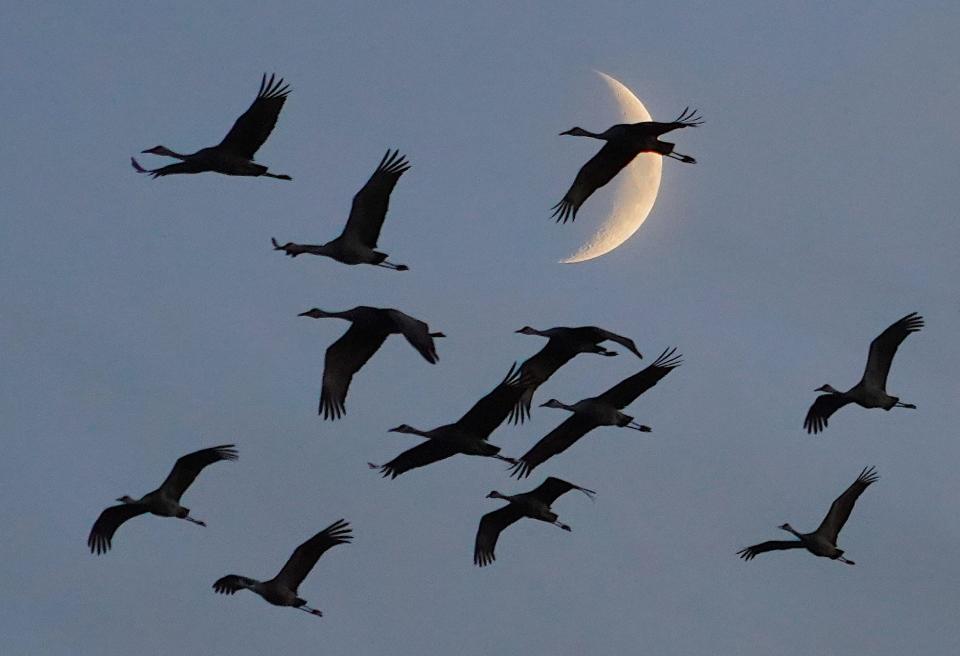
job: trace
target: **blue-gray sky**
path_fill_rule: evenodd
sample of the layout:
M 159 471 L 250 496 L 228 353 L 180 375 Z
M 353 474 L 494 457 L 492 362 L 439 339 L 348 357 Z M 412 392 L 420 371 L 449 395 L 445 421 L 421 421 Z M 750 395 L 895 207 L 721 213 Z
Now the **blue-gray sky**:
M 0 250 L 3 434 L 0 630 L 7 654 L 262 653 L 454 654 L 947 654 L 959 650 L 960 587 L 956 413 L 960 300 L 958 137 L 953 115 L 960 101 L 957 3 L 659 3 L 425 4 L 207 3 L 7 4 L 0 22 L 3 145 Z M 462 456 L 386 482 L 367 469 L 415 443 L 385 430 L 402 422 L 428 429 L 455 419 L 542 341 L 511 332 L 523 326 L 596 324 L 634 338 L 648 359 L 579 357 L 540 389 L 538 401 L 590 397 L 637 370 L 668 345 L 678 345 L 687 362 L 630 408 L 654 433 L 600 429 L 518 485 L 493 461 Z M 657 119 L 670 120 L 687 104 L 701 109 L 707 124 L 675 137 L 697 166 L 665 162 L 660 198 L 643 228 L 623 247 L 586 265 L 557 265 L 600 223 L 615 187 L 591 197 L 573 225 L 554 226 L 548 213 L 597 144 L 556 135 L 574 124 L 600 131 L 618 119 L 614 102 L 592 68 L 609 72 L 633 89 Z M 397 307 L 446 332 L 435 368 L 394 337 L 353 380 L 345 420 L 325 424 L 315 415 L 324 350 L 348 324 L 295 317 L 312 306 L 342 310 L 360 304 Z M 281 73 L 294 87 L 276 129 L 257 157 L 295 182 L 199 175 L 150 180 L 134 174 L 127 158 L 159 143 L 185 152 L 216 143 L 252 99 L 263 71 Z M 412 270 L 402 274 L 271 252 L 268 238 L 322 242 L 340 231 L 353 195 L 392 146 L 413 163 L 394 191 L 380 246 Z M 821 438 L 800 429 L 814 386 L 856 382 L 873 335 L 914 309 L 926 316 L 928 327 L 905 342 L 891 371 L 890 390 L 919 405 L 918 412 L 841 411 Z M 238 443 L 241 460 L 208 468 L 183 499 L 210 528 L 147 517 L 122 526 L 108 555 L 91 557 L 84 542 L 95 516 L 118 495 L 149 492 L 182 453 L 227 441 Z M 220 598 L 209 587 L 223 573 L 271 577 L 299 542 L 341 516 L 354 523 L 355 543 L 329 551 L 300 590 L 326 616 L 321 620 L 270 606 L 251 594 Z M 528 489 L 549 473 L 598 490 L 596 503 L 570 494 L 555 505 L 571 534 L 528 520 L 503 533 L 495 566 L 479 570 L 471 562 L 478 518 L 501 504 L 483 495 Z M 798 553 L 774 553 L 744 564 L 734 551 L 777 536 L 784 520 L 809 531 L 866 464 L 876 464 L 882 479 L 862 496 L 840 539 L 856 568 Z M 565 416 L 543 408 L 522 428 L 504 426 L 491 437 L 509 455 L 520 455 Z

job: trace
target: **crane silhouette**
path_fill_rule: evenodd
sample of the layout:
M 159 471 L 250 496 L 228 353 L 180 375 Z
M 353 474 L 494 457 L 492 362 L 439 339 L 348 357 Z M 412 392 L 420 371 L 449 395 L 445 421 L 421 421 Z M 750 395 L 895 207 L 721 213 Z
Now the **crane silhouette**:
M 825 518 L 814 532 L 804 534 L 797 531 L 787 523 L 777 527 L 796 536 L 798 540 L 786 541 L 768 541 L 745 548 L 736 553 L 743 559 L 749 561 L 759 554 L 774 550 L 805 549 L 817 556 L 830 558 L 851 565 L 856 564 L 842 556 L 845 552 L 837 547 L 838 534 L 848 519 L 857 500 L 866 488 L 880 478 L 873 467 L 864 468 L 853 484 L 833 502 Z
M 268 79 L 264 73 L 257 96 L 247 111 L 238 118 L 231 129 L 221 142 L 215 146 L 204 148 L 191 154 L 181 154 L 159 145 L 141 152 L 177 158 L 181 162 L 150 170 L 143 167 L 133 157 L 130 161 L 137 172 L 147 174 L 154 178 L 176 174 L 190 174 L 210 171 L 233 176 L 263 176 L 283 180 L 292 180 L 290 176 L 268 172 L 268 167 L 254 162 L 254 155 L 270 135 L 290 90 L 282 78 L 275 81 L 275 74 Z
M 275 239 L 271 239 L 274 249 L 282 251 L 290 257 L 306 254 L 325 256 L 347 265 L 370 264 L 399 271 L 408 270 L 408 266 L 387 261 L 388 254 L 376 250 L 380 232 L 388 209 L 390 195 L 402 174 L 411 168 L 404 156 L 400 156 L 397 150 L 388 150 L 375 171 L 365 185 L 354 197 L 350 213 L 345 227 L 337 238 L 324 244 L 301 244 L 290 242 L 282 245 Z
M 651 152 L 692 164 L 697 162 L 694 158 L 674 151 L 675 144 L 659 140 L 659 136 L 674 130 L 689 127 L 696 127 L 704 123 L 696 111 L 690 111 L 688 106 L 673 122 L 643 122 L 632 124 L 617 124 L 600 133 L 594 133 L 577 126 L 559 134 L 588 137 L 605 141 L 605 145 L 580 169 L 573 183 L 561 201 L 554 206 L 552 216 L 556 221 L 565 223 L 569 220 L 575 220 L 579 208 L 596 190 L 609 182 L 641 152 Z
M 815 389 L 826 393 L 817 398 L 809 409 L 804 422 L 804 427 L 808 433 L 819 433 L 827 427 L 830 416 L 845 405 L 853 403 L 865 408 L 881 408 L 888 411 L 895 407 L 915 409 L 916 405 L 901 402 L 899 398 L 889 395 L 886 391 L 886 383 L 892 361 L 899 346 L 909 334 L 920 330 L 924 325 L 923 318 L 915 312 L 905 316 L 887 328 L 871 342 L 868 359 L 863 376 L 857 384 L 844 393 L 827 384 Z
M 298 546 L 279 573 L 269 581 L 259 581 L 248 577 L 232 574 L 220 578 L 212 586 L 214 591 L 221 594 L 234 595 L 238 590 L 247 589 L 259 595 L 270 604 L 281 606 L 293 607 L 316 616 L 322 616 L 322 612 L 307 605 L 307 601 L 298 596 L 298 588 L 323 554 L 333 546 L 350 542 L 352 538 L 352 529 L 347 521 L 340 519 Z
M 138 499 L 126 495 L 117 499 L 121 504 L 107 508 L 101 513 L 91 529 L 87 543 L 92 553 L 101 554 L 111 549 L 113 536 L 120 525 L 132 518 L 149 513 L 157 516 L 180 518 L 201 526 L 207 526 L 204 522 L 191 517 L 189 509 L 180 505 L 180 500 L 185 491 L 194 481 L 202 469 L 209 465 L 222 460 L 237 460 L 238 454 L 233 444 L 227 444 L 203 449 L 180 457 L 160 487 Z
M 502 382 L 480 400 L 456 422 L 425 431 L 403 424 L 387 431 L 415 435 L 428 439 L 424 442 L 403 452 L 389 462 L 382 465 L 367 463 L 371 468 L 379 470 L 384 477 L 394 478 L 412 469 L 425 466 L 458 454 L 492 457 L 516 465 L 516 460 L 499 454 L 500 448 L 487 442 L 489 436 L 507 417 L 522 392 L 522 388 L 509 383 L 516 371 L 513 365 Z
M 319 410 L 324 419 L 335 420 L 344 415 L 347 392 L 353 377 L 379 349 L 390 334 L 402 334 L 410 344 L 431 364 L 438 363 L 438 358 L 433 339 L 446 336 L 441 332 L 430 332 L 427 324 L 395 309 L 360 306 L 340 312 L 329 312 L 314 308 L 298 315 L 314 318 L 338 318 L 350 321 L 352 326 L 326 350 Z
M 571 527 L 558 521 L 558 515 L 552 510 L 551 505 L 560 496 L 571 490 L 579 490 L 591 498 L 596 492 L 554 477 L 549 477 L 536 488 L 525 493 L 513 495 L 505 495 L 497 491 L 490 492 L 486 498 L 496 498 L 508 501 L 508 505 L 484 515 L 480 522 L 475 540 L 474 563 L 481 567 L 491 564 L 495 559 L 494 550 L 500 534 L 504 529 L 520 519 L 526 517 L 553 524 L 566 531 L 571 531 Z

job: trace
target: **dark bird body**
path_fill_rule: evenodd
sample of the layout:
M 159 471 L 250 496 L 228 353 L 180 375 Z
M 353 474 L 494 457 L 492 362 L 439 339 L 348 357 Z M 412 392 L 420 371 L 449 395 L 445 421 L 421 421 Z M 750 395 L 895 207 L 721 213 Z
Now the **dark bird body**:
M 141 152 L 177 158 L 182 162 L 151 170 L 143 168 L 133 157 L 130 162 L 138 172 L 149 174 L 154 178 L 175 174 L 190 174 L 210 171 L 232 176 L 262 176 L 291 181 L 290 176 L 270 173 L 268 167 L 252 161 L 255 154 L 272 132 L 290 89 L 281 78 L 275 82 L 274 74 L 268 81 L 264 75 L 256 98 L 246 112 L 238 118 L 230 131 L 218 145 L 202 149 L 192 154 L 179 154 L 161 145 Z
M 241 589 L 247 589 L 259 595 L 271 605 L 293 607 L 316 616 L 322 616 L 321 610 L 307 606 L 307 601 L 298 596 L 298 587 L 316 564 L 318 560 L 327 550 L 336 545 L 350 542 L 352 538 L 350 523 L 341 519 L 315 535 L 297 548 L 278 574 L 270 580 L 262 581 L 234 574 L 225 576 L 217 580 L 212 586 L 215 592 L 231 596 Z
M 525 493 L 514 495 L 504 495 L 496 491 L 490 492 L 486 498 L 498 498 L 508 501 L 509 505 L 485 515 L 481 519 L 475 540 L 474 563 L 482 567 L 492 563 L 495 559 L 495 547 L 501 532 L 510 525 L 522 518 L 526 517 L 553 524 L 566 531 L 572 530 L 569 526 L 558 521 L 558 516 L 551 508 L 552 503 L 560 496 L 573 489 L 580 490 L 590 497 L 595 494 L 592 490 L 586 489 L 555 477 L 549 477 L 538 487 Z
M 833 502 L 826 516 L 816 530 L 811 533 L 800 533 L 787 524 L 777 527 L 796 536 L 798 540 L 784 541 L 769 541 L 748 547 L 737 552 L 743 560 L 750 560 L 759 554 L 774 550 L 784 550 L 804 548 L 814 555 L 841 561 L 850 565 L 856 564 L 842 556 L 845 552 L 837 547 L 838 534 L 846 522 L 858 498 L 868 486 L 880 478 L 872 467 L 864 468 L 854 483 L 850 485 L 846 491 Z
M 409 269 L 406 265 L 392 263 L 387 261 L 388 254 L 376 250 L 380 232 L 388 209 L 390 196 L 401 175 L 411 167 L 404 156 L 400 156 L 396 150 L 392 152 L 388 150 L 376 170 L 365 185 L 354 197 L 350 213 L 345 228 L 337 238 L 324 244 L 301 244 L 290 242 L 282 245 L 275 239 L 271 240 L 275 250 L 281 250 L 292 258 L 302 254 L 325 256 L 348 265 L 369 264 L 400 271 Z
M 540 351 L 523 362 L 514 379 L 514 383 L 524 388 L 523 393 L 511 412 L 510 419 L 513 423 L 521 423 L 530 416 L 530 409 L 534 392 L 560 368 L 577 355 L 583 353 L 593 353 L 605 356 L 615 356 L 616 352 L 601 347 L 599 343 L 610 340 L 620 344 L 642 359 L 642 356 L 631 339 L 616 334 L 594 326 L 572 327 L 556 327 L 544 330 L 539 330 L 526 326 L 515 332 L 522 334 L 547 337 L 549 341 Z
M 892 360 L 899 346 L 909 334 L 920 330 L 924 325 L 923 317 L 914 312 L 902 318 L 890 326 L 871 342 L 866 367 L 862 378 L 856 385 L 845 392 L 840 391 L 827 384 L 815 390 L 826 392 L 815 400 L 809 409 L 804 422 L 804 427 L 808 433 L 819 433 L 827 427 L 829 417 L 835 412 L 851 402 L 865 408 L 881 408 L 888 411 L 895 407 L 915 409 L 915 405 L 901 402 L 899 398 L 888 394 L 885 387 Z
M 377 352 L 389 335 L 400 334 L 431 364 L 438 363 L 438 358 L 433 339 L 446 336 L 440 332 L 430 332 L 427 324 L 395 309 L 359 306 L 352 309 L 340 312 L 328 312 L 315 308 L 298 315 L 316 318 L 338 318 L 348 320 L 352 324 L 348 331 L 328 348 L 325 355 L 323 381 L 318 412 L 326 419 L 335 420 L 345 414 L 345 400 L 353 375 Z
M 516 460 L 499 455 L 500 448 L 487 442 L 489 435 L 507 418 L 523 389 L 509 383 L 516 369 L 512 366 L 504 381 L 476 403 L 466 414 L 457 421 L 428 431 L 423 431 L 404 424 L 388 431 L 416 435 L 428 440 L 406 451 L 383 465 L 368 464 L 371 468 L 378 469 L 384 477 L 395 478 L 407 471 L 442 460 L 457 454 L 491 457 L 515 464 Z
M 651 428 L 636 423 L 631 416 L 620 411 L 682 363 L 680 355 L 675 355 L 676 348 L 664 351 L 655 362 L 636 374 L 622 381 L 599 396 L 582 400 L 572 405 L 566 405 L 553 398 L 541 406 L 568 410 L 573 414 L 531 448 L 513 468 L 513 474 L 519 478 L 529 476 L 533 469 L 551 457 L 564 451 L 589 432 L 600 426 L 612 426 L 625 427 L 644 432 L 650 432 Z
M 134 517 L 148 513 L 163 517 L 176 517 L 205 527 L 205 523 L 190 516 L 190 510 L 180 505 L 180 498 L 204 467 L 221 460 L 236 460 L 238 456 L 233 445 L 222 445 L 193 452 L 178 459 L 171 471 L 160 487 L 137 500 L 127 495 L 117 499 L 122 505 L 109 507 L 102 512 L 91 529 L 87 543 L 92 553 L 103 554 L 112 547 L 112 537 L 121 524 Z
M 565 223 L 569 220 L 575 220 L 579 208 L 592 193 L 609 182 L 640 153 L 651 152 L 693 164 L 696 159 L 674 152 L 675 144 L 658 140 L 659 136 L 673 130 L 702 125 L 702 119 L 687 108 L 676 120 L 668 123 L 656 122 L 642 122 L 634 124 L 616 124 L 602 133 L 594 133 L 575 126 L 560 135 L 583 136 L 606 141 L 599 152 L 580 169 L 572 185 L 562 200 L 552 208 L 556 221 Z

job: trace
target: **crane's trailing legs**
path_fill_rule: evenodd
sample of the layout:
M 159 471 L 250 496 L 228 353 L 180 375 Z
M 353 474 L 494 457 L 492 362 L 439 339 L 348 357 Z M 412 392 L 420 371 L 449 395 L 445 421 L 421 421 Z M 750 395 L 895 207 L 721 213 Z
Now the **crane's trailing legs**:
M 309 607 L 309 606 L 304 605 L 302 606 L 298 606 L 297 608 L 312 615 L 319 617 L 324 616 L 320 610 Z
M 904 403 L 897 401 L 899 402 L 896 402 L 894 407 L 897 407 L 911 409 L 916 409 L 916 405 L 912 404 Z
M 381 266 L 390 269 L 400 271 L 404 271 L 409 270 L 409 266 L 402 264 L 395 264 L 385 260 L 377 264 L 376 266 Z
M 639 424 L 636 422 L 631 422 L 623 427 L 629 428 L 643 432 L 652 432 L 652 429 L 648 426 Z

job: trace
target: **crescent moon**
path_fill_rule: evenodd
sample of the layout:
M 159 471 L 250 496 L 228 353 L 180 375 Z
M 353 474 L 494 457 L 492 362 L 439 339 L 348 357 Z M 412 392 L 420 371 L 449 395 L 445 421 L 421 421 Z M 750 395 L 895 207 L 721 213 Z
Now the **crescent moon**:
M 577 263 L 596 258 L 613 250 L 629 239 L 642 225 L 651 211 L 657 196 L 661 179 L 662 157 L 654 153 L 641 153 L 620 173 L 618 186 L 615 193 L 613 210 L 588 242 L 561 263 Z M 651 121 L 652 117 L 643 104 L 630 89 L 614 78 L 600 71 L 596 71 L 605 81 L 616 98 L 624 124 Z

